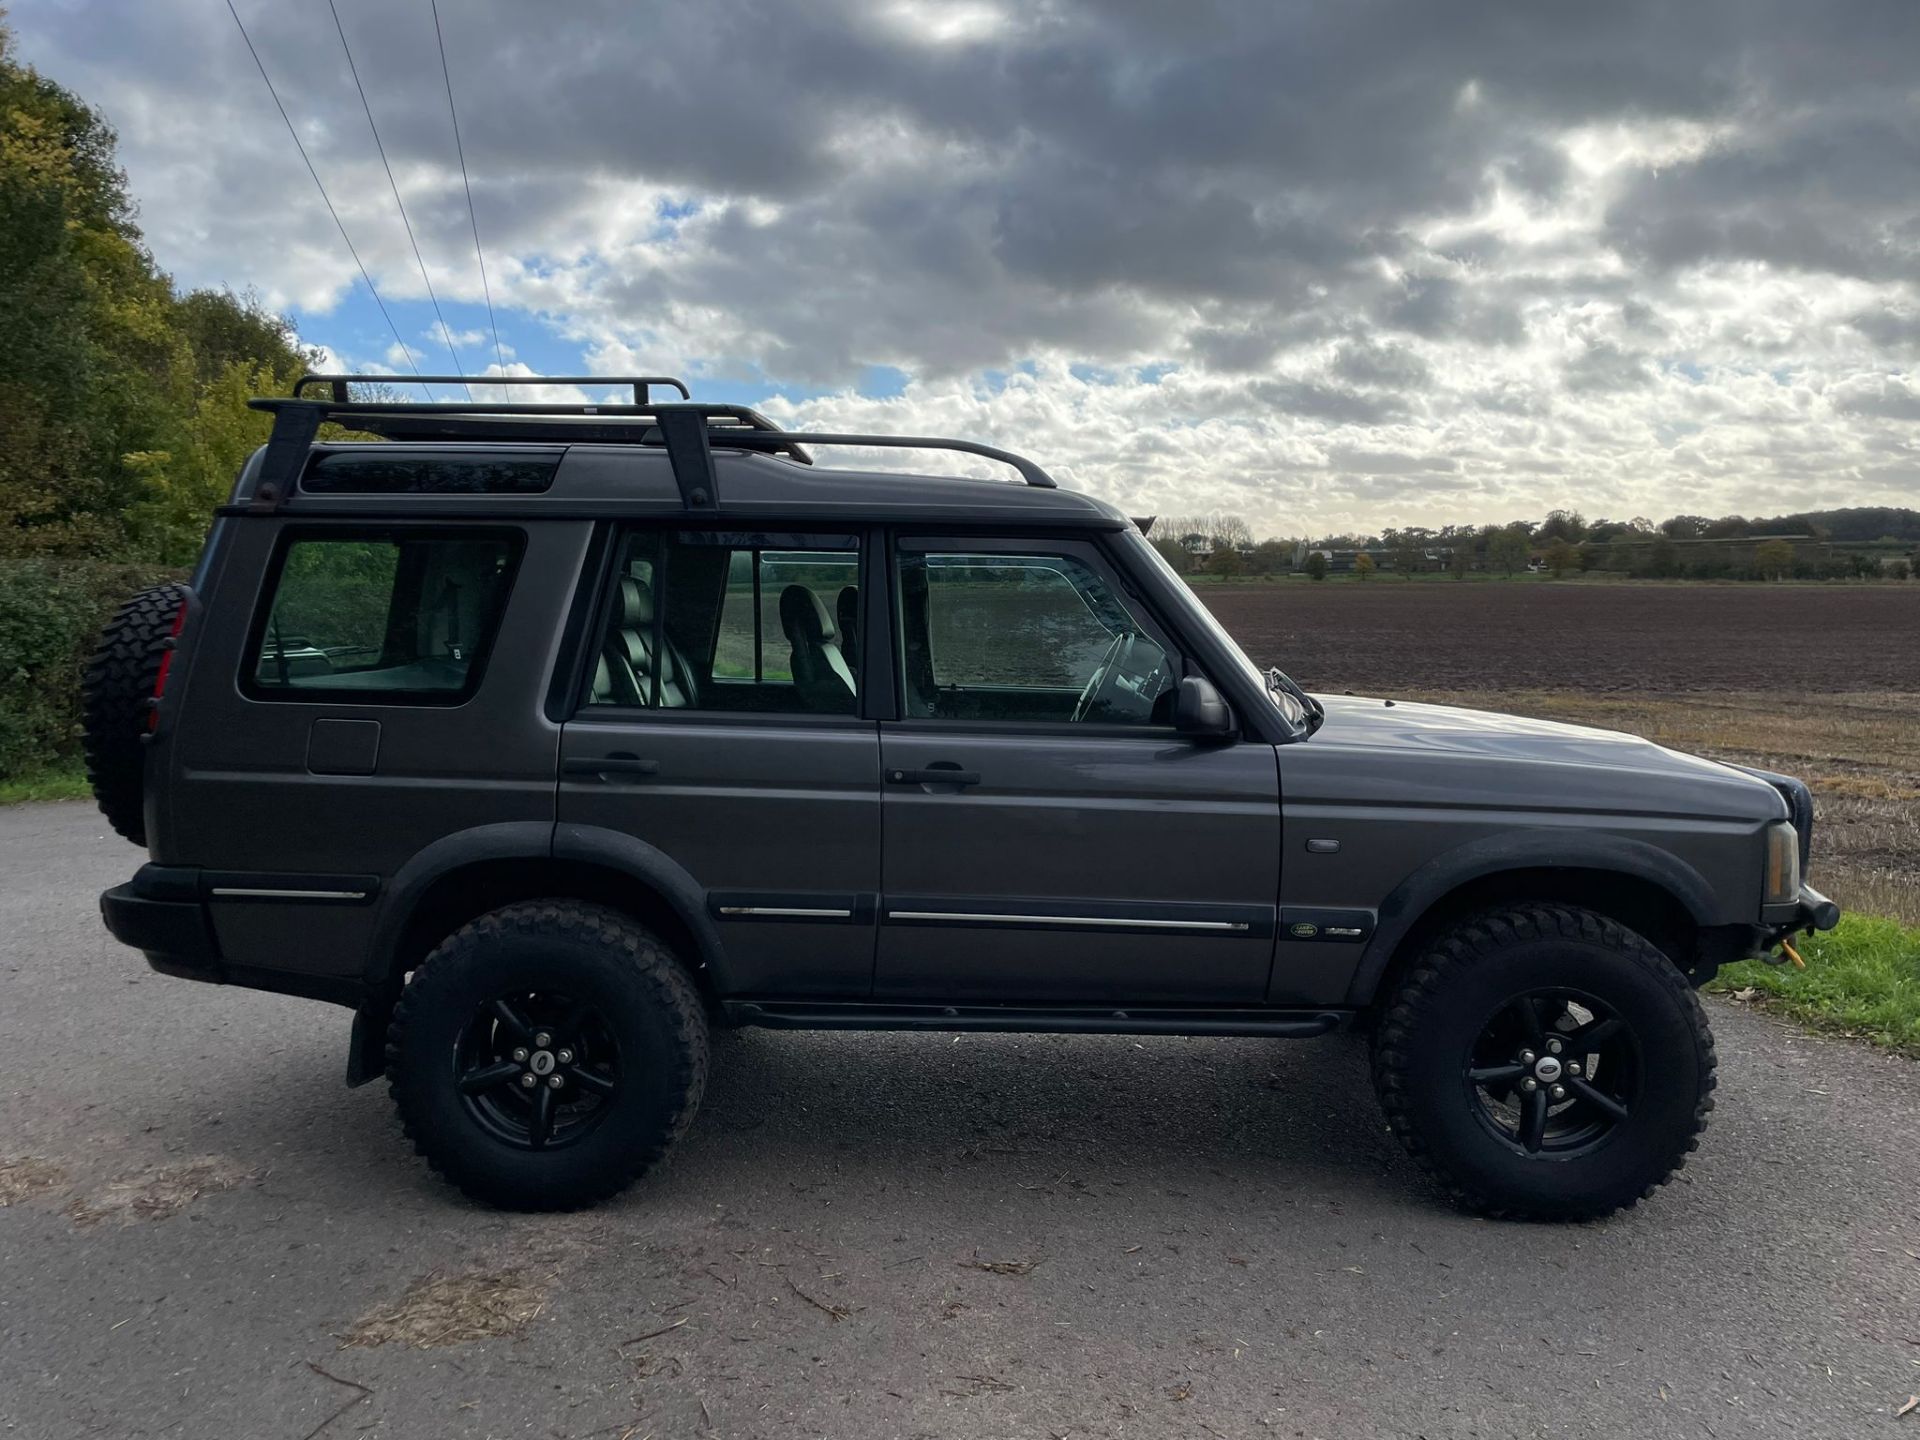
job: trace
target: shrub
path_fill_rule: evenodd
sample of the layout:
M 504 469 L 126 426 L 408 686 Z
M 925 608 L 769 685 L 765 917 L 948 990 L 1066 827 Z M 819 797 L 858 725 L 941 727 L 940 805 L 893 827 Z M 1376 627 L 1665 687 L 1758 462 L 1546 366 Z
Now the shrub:
M 1523 525 L 1512 525 L 1491 535 L 1488 544 L 1488 558 L 1491 565 L 1504 571 L 1509 577 L 1527 564 L 1530 548 L 1530 539 Z
M 0 780 L 33 773 L 73 758 L 79 750 L 79 673 L 100 629 L 123 599 L 144 587 L 178 577 L 178 572 L 105 562 L 29 559 L 0 561 Z
M 1161 537 L 1149 541 L 1176 573 L 1185 574 L 1193 569 L 1193 557 L 1190 551 L 1176 539 Z
M 1760 544 L 1753 553 L 1754 568 L 1766 579 L 1778 579 L 1794 571 L 1796 560 L 1795 552 L 1791 544 L 1784 540 L 1774 539 Z
M 1656 578 L 1678 578 L 1683 569 L 1678 550 L 1670 538 L 1663 536 L 1652 542 L 1649 548 L 1644 572 L 1637 572 Z

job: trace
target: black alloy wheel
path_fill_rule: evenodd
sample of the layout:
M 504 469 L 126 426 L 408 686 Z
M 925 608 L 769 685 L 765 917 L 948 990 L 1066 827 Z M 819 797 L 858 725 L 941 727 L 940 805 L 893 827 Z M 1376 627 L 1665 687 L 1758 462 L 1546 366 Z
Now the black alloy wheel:
M 656 935 L 627 914 L 588 902 L 556 898 L 516 902 L 479 916 L 452 933 L 414 968 L 389 1023 L 387 1054 L 390 1088 L 407 1135 L 432 1166 L 467 1194 L 488 1203 L 523 1210 L 570 1209 L 604 1200 L 660 1164 L 694 1118 L 709 1065 L 708 1019 L 690 970 Z
M 1373 1080 L 1389 1125 L 1414 1160 L 1462 1207 L 1495 1216 L 1545 1220 L 1592 1220 L 1636 1203 L 1670 1180 L 1694 1149 L 1713 1103 L 1717 1062 L 1707 1017 L 1681 968 L 1647 938 L 1608 916 L 1567 904 L 1521 904 L 1468 916 L 1434 936 L 1387 987 L 1374 1033 Z
M 496 998 L 480 1006 L 461 1035 L 455 1054 L 456 1082 L 468 1113 L 491 1135 L 519 1149 L 540 1150 L 578 1143 L 604 1119 L 620 1088 L 620 1048 L 611 1028 L 588 1004 L 560 994 L 535 992 Z
M 1526 1154 L 1565 1158 L 1589 1152 L 1629 1118 L 1643 1075 L 1639 1046 L 1625 1020 L 1590 994 L 1561 989 L 1545 989 L 1520 994 L 1490 1016 L 1463 1063 L 1464 1080 L 1481 1120 L 1495 1136 Z

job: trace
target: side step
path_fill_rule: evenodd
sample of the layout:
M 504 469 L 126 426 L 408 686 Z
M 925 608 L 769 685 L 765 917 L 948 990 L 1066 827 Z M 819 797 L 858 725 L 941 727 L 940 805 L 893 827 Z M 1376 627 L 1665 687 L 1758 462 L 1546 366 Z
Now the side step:
M 1261 1036 L 1281 1038 L 1307 1038 L 1329 1033 L 1349 1018 L 1342 1012 L 1261 1008 L 1237 1009 L 909 1004 L 751 1000 L 722 1001 L 725 1015 L 734 1025 L 784 1029 L 864 1029 L 1052 1033 L 1150 1034 L 1194 1036 Z

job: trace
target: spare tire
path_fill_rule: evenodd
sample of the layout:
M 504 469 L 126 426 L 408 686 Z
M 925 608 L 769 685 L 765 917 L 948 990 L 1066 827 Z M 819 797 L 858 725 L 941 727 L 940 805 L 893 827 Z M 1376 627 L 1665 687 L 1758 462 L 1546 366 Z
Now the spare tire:
M 83 747 L 87 776 L 99 807 L 115 831 L 136 844 L 144 846 L 144 765 L 155 692 L 184 617 L 189 591 L 184 585 L 166 584 L 143 591 L 125 602 L 103 631 L 82 677 Z

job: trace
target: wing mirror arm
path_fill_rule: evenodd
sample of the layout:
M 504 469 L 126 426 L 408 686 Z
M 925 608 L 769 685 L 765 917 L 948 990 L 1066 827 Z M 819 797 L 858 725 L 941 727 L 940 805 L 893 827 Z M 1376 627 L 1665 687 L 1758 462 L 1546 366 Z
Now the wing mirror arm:
M 1220 743 L 1233 740 L 1237 734 L 1231 709 L 1213 684 L 1202 676 L 1187 676 L 1179 682 L 1174 704 L 1174 725 L 1177 733 L 1200 743 Z

